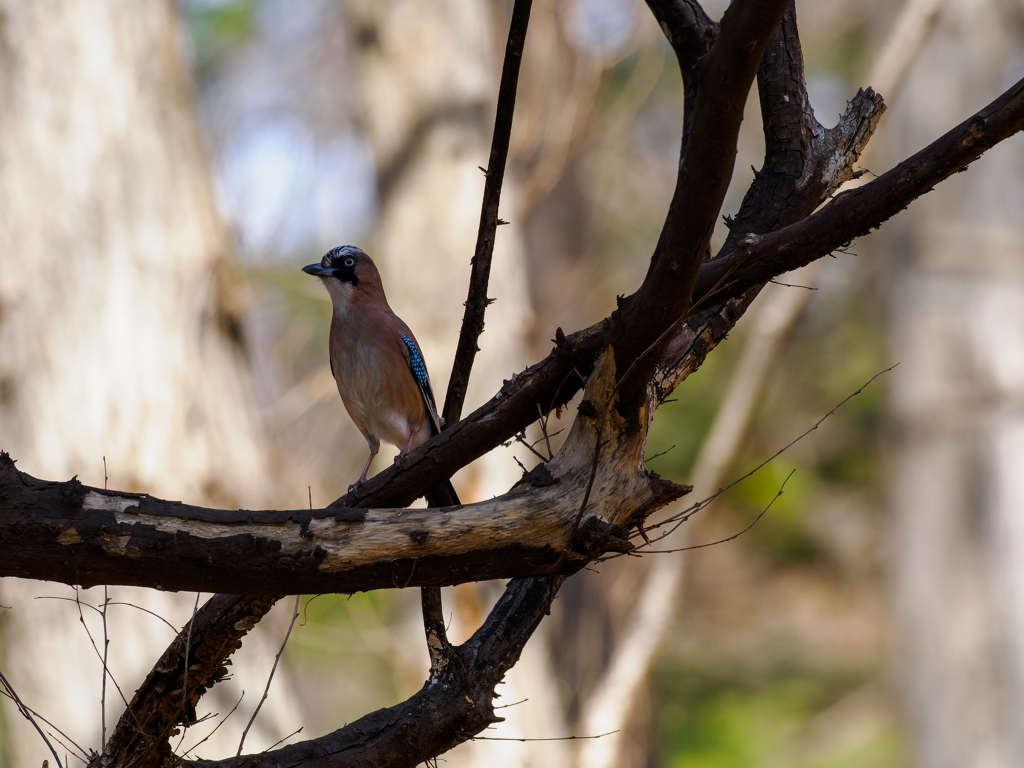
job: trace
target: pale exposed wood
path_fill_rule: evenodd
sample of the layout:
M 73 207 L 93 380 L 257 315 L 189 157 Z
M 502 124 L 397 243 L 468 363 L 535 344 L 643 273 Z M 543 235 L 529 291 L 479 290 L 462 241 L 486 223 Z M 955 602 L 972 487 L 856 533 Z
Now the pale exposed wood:
M 596 523 L 628 527 L 686 490 L 646 474 L 642 465 L 643 434 L 629 432 L 614 409 L 604 419 L 579 418 L 560 452 L 549 464 L 542 480 L 521 482 L 505 495 L 455 509 L 296 510 L 291 512 L 226 512 L 164 502 L 144 496 L 91 489 L 75 484 L 43 484 L 19 473 L 7 457 L 0 458 L 0 517 L 22 532 L 0 544 L 0 574 L 50 578 L 76 583 L 151 583 L 157 566 L 162 589 L 214 589 L 218 580 L 246 560 L 246 577 L 221 585 L 220 590 L 249 594 L 266 592 L 342 591 L 419 584 L 451 584 L 483 577 L 526 575 L 584 556 L 568 552 L 577 529 L 585 533 Z M 492 574 L 457 567 L 461 556 L 471 561 L 481 553 L 512 549 L 533 553 L 535 559 L 510 562 L 526 571 Z M 613 359 L 607 354 L 585 389 L 592 402 L 605 403 L 614 393 Z M 114 579 L 87 565 L 98 557 L 118 570 Z M 182 554 L 209 551 L 206 561 L 180 561 Z M 57 569 L 33 569 L 53 556 L 62 563 Z M 605 459 L 594 464 L 594 446 L 601 441 Z M 385 564 L 398 561 L 411 563 L 399 573 Z M 30 525 L 40 525 L 38 535 L 24 531 Z M 180 556 L 176 548 L 183 540 L 189 544 Z M 417 569 L 417 561 L 436 560 Z M 590 500 L 581 512 L 584 497 Z

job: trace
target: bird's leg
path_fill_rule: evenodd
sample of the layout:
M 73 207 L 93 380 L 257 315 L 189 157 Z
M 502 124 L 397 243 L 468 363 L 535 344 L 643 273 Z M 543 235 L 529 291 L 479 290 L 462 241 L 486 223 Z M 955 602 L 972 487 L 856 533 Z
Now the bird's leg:
M 370 466 L 378 451 L 371 449 L 368 459 L 364 467 L 360 478 L 353 484 L 349 486 L 348 491 L 351 492 L 355 491 L 357 498 L 358 496 L 358 490 L 367 479 L 367 473 Z
M 403 464 L 405 456 L 408 454 L 412 443 L 420 428 L 418 427 L 412 429 L 407 442 L 405 446 L 395 458 L 394 463 L 399 466 Z

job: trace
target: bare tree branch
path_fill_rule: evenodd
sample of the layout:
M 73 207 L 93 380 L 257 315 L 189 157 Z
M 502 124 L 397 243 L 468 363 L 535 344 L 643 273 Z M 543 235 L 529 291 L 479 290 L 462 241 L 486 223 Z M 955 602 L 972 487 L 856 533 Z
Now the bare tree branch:
M 243 757 L 239 764 L 254 768 L 274 768 L 285 765 L 301 765 L 305 768 L 333 768 L 373 766 L 413 767 L 448 750 L 501 719 L 494 712 L 495 687 L 518 659 L 527 641 L 547 612 L 563 579 L 557 576 L 512 581 L 481 628 L 463 645 L 452 650 L 458 659 L 427 681 L 419 692 L 401 704 L 372 713 L 324 737 L 286 747 L 263 754 Z M 232 768 L 232 760 L 184 762 L 198 768 Z
M 453 424 L 460 419 L 479 338 L 483 331 L 485 310 L 490 301 L 487 297 L 488 282 L 498 219 L 498 210 L 510 140 L 520 66 L 532 4 L 532 0 L 516 0 L 512 14 L 498 94 L 495 123 L 486 177 L 477 241 L 472 263 L 470 283 L 463 321 L 444 406 L 443 417 L 446 424 Z
M 191 643 L 188 636 L 189 626 L 181 631 L 155 665 L 136 693 L 104 748 L 104 752 L 90 763 L 90 768 L 133 765 L 140 768 L 165 764 L 172 756 L 168 739 L 178 726 L 195 722 L 195 706 L 204 693 L 228 673 L 223 661 L 240 646 L 242 638 L 276 602 L 277 597 L 242 597 L 231 595 L 217 595 L 200 608 L 191 627 Z M 187 670 L 189 685 L 187 692 L 181 688 Z
M 579 558 L 623 547 L 623 525 L 631 525 L 636 514 L 649 514 L 685 492 L 687 488 L 638 473 L 635 466 L 606 467 L 621 476 L 622 493 L 612 494 L 609 486 L 593 497 L 581 539 L 569 539 L 586 479 L 574 466 L 554 467 L 544 475 L 528 476 L 507 495 L 455 509 L 298 510 L 286 512 L 224 512 L 84 486 L 75 480 L 64 483 L 45 483 L 18 471 L 8 455 L 0 453 L 0 574 L 81 584 L 111 583 L 192 591 L 222 591 L 240 594 L 292 594 L 448 585 L 476 580 L 541 574 L 550 571 L 562 551 L 579 548 Z
M 697 75 L 697 61 L 707 53 L 719 32 L 719 25 L 709 18 L 699 3 L 694 0 L 647 0 L 647 4 L 670 43 L 676 55 L 684 85 L 684 114 L 680 157 L 685 156 L 696 106 L 699 87 Z
M 101 568 L 119 569 L 136 583 L 193 585 L 197 573 L 224 589 L 310 591 L 448 583 L 503 574 L 534 545 L 528 567 L 544 568 L 561 561 L 570 573 L 601 552 L 629 546 L 623 533 L 683 490 L 643 471 L 643 426 L 636 417 L 643 405 L 652 410 L 729 330 L 765 280 L 809 262 L 883 221 L 1024 124 L 1022 83 L 973 118 L 873 183 L 843 194 L 813 216 L 809 211 L 848 173 L 881 108 L 869 90 L 853 103 L 849 123 L 835 135 L 831 153 L 808 109 L 797 117 L 776 104 L 787 124 L 769 128 L 782 147 L 797 146 L 804 157 L 841 159 L 805 170 L 813 186 L 792 208 L 745 205 L 735 243 L 719 258 L 701 265 L 732 168 L 736 134 L 755 68 L 787 3 L 735 0 L 718 33 L 695 2 L 673 3 L 651 2 L 674 46 L 693 102 L 684 117 L 685 149 L 672 203 L 645 282 L 610 319 L 569 337 L 557 334 L 552 355 L 506 384 L 491 401 L 414 452 L 405 466 L 383 472 L 366 485 L 362 499 L 342 498 L 328 511 L 216 512 L 66 483 L 44 483 L 17 472 L 7 456 L 0 460 L 0 568 L 21 575 L 48 565 L 47 577 L 87 582 Z M 494 722 L 493 690 L 545 613 L 564 574 L 514 581 L 474 638 L 451 652 L 457 663 L 440 664 L 419 694 L 401 705 L 372 714 L 329 736 L 246 759 L 250 765 L 413 765 L 442 752 Z M 180 634 L 122 717 L 99 765 L 158 764 L 169 759 L 167 736 L 177 724 L 188 722 L 195 699 L 223 673 L 223 662 L 276 597 L 240 598 L 219 594 L 199 613 L 186 660 Z M 341 509 L 346 503 L 369 508 L 406 504 L 564 402 L 586 384 L 586 399 L 559 456 L 535 470 L 503 498 L 433 518 L 437 510 Z M 793 57 L 774 82 L 765 63 L 762 100 L 802 94 L 800 68 Z M 594 488 L 578 536 L 569 541 L 585 486 Z M 493 526 L 496 514 L 531 538 L 527 546 Z M 795 23 L 776 34 L 787 56 L 796 37 Z M 608 414 L 609 428 L 597 434 L 597 413 Z M 600 443 L 602 460 L 594 470 L 592 458 Z M 627 387 L 617 372 L 635 371 Z M 140 564 L 162 563 L 143 575 Z M 186 667 L 191 691 L 182 691 Z M 620 409 L 606 410 L 618 394 Z M 794 179 L 795 165 L 782 174 Z
M 690 318 L 743 294 L 750 288 L 821 257 L 876 227 L 948 176 L 963 169 L 990 147 L 1020 130 L 1024 124 L 1022 84 L 1018 83 L 985 109 L 885 175 L 857 189 L 842 193 L 818 212 L 770 234 L 742 243 L 734 250 L 702 265 L 694 292 L 695 304 L 683 313 Z M 584 330 L 559 338 L 550 356 L 505 383 L 501 391 L 471 415 L 412 453 L 406 466 L 386 469 L 366 483 L 362 498 L 344 497 L 330 506 L 373 505 L 386 487 L 396 503 L 409 503 L 427 489 L 536 421 L 538 404 L 545 413 L 564 405 L 578 392 L 608 339 L 609 319 Z M 858 128 L 850 142 L 858 146 L 857 136 L 867 136 L 877 115 L 877 96 L 867 90 L 853 100 L 843 120 Z M 836 153 L 845 146 L 837 141 Z
M 720 32 L 706 55 L 697 63 L 698 93 L 689 139 L 680 166 L 673 198 L 644 282 L 636 293 L 622 301 L 615 316 L 610 342 L 618 371 L 633 367 L 632 379 L 620 385 L 618 408 L 623 417 L 635 412 L 642 403 L 647 380 L 669 340 L 661 338 L 679 321 L 690 304 L 697 275 L 708 254 L 709 242 L 733 172 L 737 139 L 747 97 L 763 53 L 788 4 L 788 0 L 734 0 L 723 17 Z M 652 347 L 651 354 L 637 365 L 636 352 Z
M 1024 128 L 1024 80 L 1021 80 L 990 104 L 911 157 L 876 179 L 860 187 L 840 193 L 828 204 L 812 215 L 775 232 L 761 236 L 748 236 L 738 244 L 736 250 L 703 266 L 694 295 L 701 297 L 693 310 L 713 306 L 751 286 L 808 263 L 839 248 L 876 228 L 946 178 L 965 169 L 988 149 Z

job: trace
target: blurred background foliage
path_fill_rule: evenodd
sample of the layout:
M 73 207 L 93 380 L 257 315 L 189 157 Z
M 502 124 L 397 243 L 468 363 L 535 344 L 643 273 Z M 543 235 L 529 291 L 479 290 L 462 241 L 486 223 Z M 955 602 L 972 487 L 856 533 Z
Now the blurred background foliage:
M 871 236 L 767 287 L 731 335 L 656 414 L 647 449 L 652 471 L 696 486 L 695 500 L 752 471 L 655 548 L 693 552 L 609 558 L 572 577 L 500 689 L 503 724 L 441 757 L 449 766 L 739 766 L 1011 768 L 1024 764 L 1024 460 L 1024 144 L 1018 135 L 941 185 Z M 445 393 L 476 229 L 511 0 L 179 0 L 173 4 L 109 0 L 0 3 L 0 180 L 0 444 L 32 475 L 147 492 L 212 507 L 319 508 L 343 493 L 365 460 L 365 444 L 345 414 L 327 364 L 328 297 L 298 269 L 340 243 L 358 243 L 378 260 L 393 308 L 417 331 L 437 394 Z M 603 318 L 643 280 L 675 184 L 682 102 L 677 63 L 650 13 L 638 0 L 536 0 L 523 61 L 489 295 L 493 296 L 465 412 L 548 352 L 558 327 L 569 333 Z M 903 160 L 1024 76 L 1024 0 L 798 0 L 810 99 L 823 126 L 833 125 L 858 87 L 875 86 L 889 107 L 861 163 L 869 178 Z M 246 750 L 319 735 L 419 690 L 428 668 L 417 592 L 398 589 L 373 594 L 308 596 Z M 79 617 L 73 600 L 98 607 L 108 592 L 7 578 L 0 582 L 0 665 L 22 695 L 84 746 L 100 744 L 100 665 L 86 632 L 101 633 L 97 609 Z M 111 675 L 129 692 L 192 613 L 197 596 L 110 587 Z M 239 710 L 201 749 L 233 755 L 291 617 L 283 600 L 233 658 L 233 676 L 202 699 L 204 722 L 182 735 L 181 753 L 219 726 L 214 715 Z M 514 442 L 476 461 L 453 478 L 465 502 L 505 492 L 537 458 Z M 460 643 L 481 624 L 501 585 L 486 582 L 445 590 L 450 639 Z M 759 104 L 751 94 L 723 214 L 735 213 L 763 155 Z M 0 701 L 0 768 L 40 763 L 46 756 L 31 727 Z M 754 402 L 732 449 L 721 451 L 722 413 L 741 414 L 733 394 L 756 383 Z M 576 411 L 572 403 L 547 424 L 555 451 Z M 58 280 L 39 281 L 57 253 L 70 253 Z M 710 16 L 721 18 L 726 0 L 704 0 Z M 108 691 L 106 725 L 122 705 Z M 616 731 L 597 740 L 546 740 Z M 538 427 L 525 438 L 548 448 Z
M 652 677 L 649 698 L 638 715 L 646 756 L 631 764 L 725 768 L 780 766 L 847 768 L 905 764 L 904 734 L 892 700 L 887 665 L 889 646 L 880 455 L 885 379 L 860 393 L 816 430 L 689 522 L 692 543 L 715 541 L 745 528 L 770 503 L 771 510 L 741 538 L 689 555 L 684 604 Z M 241 273 L 250 291 L 248 317 L 262 399 L 273 423 L 330 456 L 340 450 L 331 436 L 342 414 L 320 415 L 338 399 L 324 371 L 327 297 L 297 270 L 337 242 L 357 242 L 373 254 L 379 171 L 363 136 L 347 57 L 354 36 L 343 4 L 324 2 L 182 0 L 180 4 L 221 204 L 235 232 Z M 536 359 L 545 354 L 556 325 L 574 331 L 608 314 L 616 296 L 638 286 L 661 225 L 678 158 L 681 89 L 673 54 L 644 7 L 625 0 L 579 0 L 555 5 L 566 43 L 598 73 L 589 104 L 565 103 L 585 113 L 549 184 L 539 186 L 525 222 L 535 326 L 530 332 Z M 869 241 L 861 241 L 853 254 L 830 259 L 795 333 L 777 363 L 729 478 L 739 477 L 791 441 L 891 362 L 885 351 L 882 305 L 873 283 Z M 288 662 L 316 699 L 309 705 L 314 731 L 404 698 L 422 683 L 400 627 L 417 619 L 398 592 L 310 599 L 289 648 Z M 879 2 L 832 0 L 798 6 L 810 88 L 820 122 L 831 125 L 860 84 L 880 41 Z M 735 364 L 747 327 L 744 322 L 657 414 L 649 442 L 652 469 L 679 482 L 687 479 Z M 568 702 L 578 701 L 596 673 L 581 661 L 581 643 L 599 658 L 616 629 L 606 625 L 596 636 L 560 607 L 554 647 Z M 750 104 L 726 211 L 735 211 L 763 151 L 756 93 Z M 560 603 L 577 601 L 587 589 L 615 593 L 617 561 L 574 577 Z M 309 462 L 328 497 L 337 495 L 357 464 L 330 473 L 327 461 Z M 514 171 L 528 177 L 531 156 L 514 156 Z M 496 3 L 497 35 L 503 34 L 506 4 Z M 706 2 L 707 11 L 718 18 L 724 3 Z M 525 97 L 545 83 L 527 80 Z M 434 360 L 435 379 L 449 361 Z M 411 297 L 391 296 L 397 308 Z M 791 470 L 783 495 L 772 502 Z M 586 612 L 585 601 L 568 613 Z

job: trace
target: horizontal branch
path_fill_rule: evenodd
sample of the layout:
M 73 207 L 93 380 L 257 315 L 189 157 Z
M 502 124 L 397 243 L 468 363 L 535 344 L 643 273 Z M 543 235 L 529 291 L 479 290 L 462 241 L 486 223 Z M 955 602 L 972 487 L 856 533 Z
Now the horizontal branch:
M 583 521 L 582 535 L 569 542 L 588 474 L 569 460 L 528 476 L 507 495 L 454 509 L 348 509 L 276 511 L 225 511 L 196 507 L 146 496 L 87 487 L 77 481 L 45 483 L 18 471 L 9 456 L 0 452 L 0 574 L 83 585 L 122 584 L 173 590 L 224 592 L 249 595 L 351 592 L 385 588 L 455 584 L 478 580 L 536 575 L 550 572 L 557 563 L 561 572 L 574 572 L 585 558 L 607 551 L 628 549 L 625 527 L 638 515 L 646 516 L 687 490 L 624 466 L 603 466 L 609 478 L 601 484 Z M 578 557 L 562 558 L 561 554 L 578 546 Z

